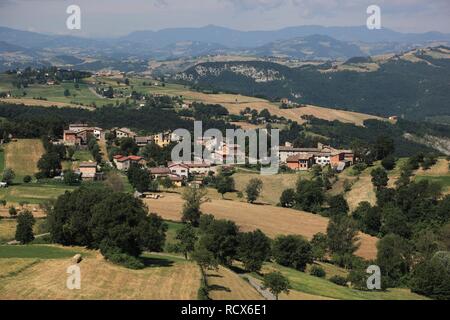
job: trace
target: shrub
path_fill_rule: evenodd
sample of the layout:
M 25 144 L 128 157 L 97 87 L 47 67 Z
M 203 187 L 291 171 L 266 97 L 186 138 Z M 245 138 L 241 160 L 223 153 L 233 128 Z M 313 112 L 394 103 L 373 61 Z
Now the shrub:
M 101 251 L 105 258 L 111 262 L 125 267 L 131 269 L 137 270 L 145 268 L 144 267 L 144 265 L 142 261 L 138 258 L 132 256 L 121 252 L 119 249 L 115 248 L 110 248 L 102 250 Z
M 326 276 L 326 272 L 325 271 L 322 267 L 314 265 L 311 269 L 310 272 L 311 275 L 316 277 L 323 278 Z
M 347 286 L 347 280 L 343 277 L 336 275 L 332 277 L 328 280 L 340 286 Z
M 26 183 L 30 183 L 32 181 L 32 177 L 28 175 L 27 175 L 23 178 L 23 182 Z

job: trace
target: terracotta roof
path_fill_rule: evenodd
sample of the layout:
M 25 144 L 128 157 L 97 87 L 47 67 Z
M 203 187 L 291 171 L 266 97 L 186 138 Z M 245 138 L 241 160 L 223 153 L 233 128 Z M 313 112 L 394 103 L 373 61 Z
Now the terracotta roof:
M 81 162 L 79 166 L 81 168 L 86 168 L 95 167 L 95 168 L 97 167 L 97 163 L 95 162 Z
M 130 155 L 132 156 L 128 156 L 127 158 L 132 161 L 139 161 L 143 159 L 144 158 L 140 156 Z
M 169 168 L 165 167 L 153 167 L 148 169 L 151 174 L 169 174 L 171 172 Z
M 308 160 L 315 157 L 314 156 L 312 153 L 300 153 L 288 157 L 286 161 L 289 162 L 298 162 L 300 160 Z

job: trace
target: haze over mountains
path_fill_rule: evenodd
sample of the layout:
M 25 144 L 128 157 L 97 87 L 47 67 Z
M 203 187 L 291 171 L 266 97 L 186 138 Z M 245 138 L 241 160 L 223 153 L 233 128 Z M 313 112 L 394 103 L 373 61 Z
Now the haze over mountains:
M 450 44 L 450 34 L 431 32 L 421 34 L 413 33 L 401 33 L 389 29 L 369 30 L 364 26 L 342 27 L 300 26 L 271 31 L 241 31 L 210 25 L 199 28 L 173 28 L 156 31 L 137 31 L 122 37 L 107 39 L 92 39 L 70 36 L 42 34 L 0 27 L 0 65 L 2 69 L 31 63 L 52 64 L 54 55 L 71 55 L 79 59 L 111 59 L 111 61 L 127 59 L 169 59 L 222 54 L 247 55 L 260 57 L 273 56 L 301 59 L 340 59 L 345 60 L 352 57 L 405 51 L 415 47 L 427 46 L 431 44 Z

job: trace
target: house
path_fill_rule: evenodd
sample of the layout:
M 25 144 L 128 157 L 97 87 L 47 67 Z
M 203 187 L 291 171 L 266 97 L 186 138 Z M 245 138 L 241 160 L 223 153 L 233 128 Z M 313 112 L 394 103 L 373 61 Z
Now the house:
M 153 179 L 163 178 L 168 176 L 171 174 L 171 170 L 169 168 L 165 167 L 151 167 L 153 168 L 149 168 L 148 170 Z
M 91 162 L 81 162 L 79 166 L 79 172 L 83 181 L 92 181 L 96 180 L 97 176 L 97 162 L 93 162 L 89 161 Z
M 168 167 L 171 173 L 183 178 L 187 179 L 189 176 L 189 166 L 185 164 L 181 163 L 169 163 Z
M 153 142 L 153 137 L 151 136 L 137 136 L 134 138 L 137 145 L 137 146 L 142 147 L 143 147 L 152 142 Z
M 87 124 L 80 123 L 77 123 L 73 124 L 69 124 L 69 129 L 70 131 L 79 132 L 88 128 L 89 128 L 89 125 Z
M 63 138 L 64 144 L 69 145 L 77 145 L 81 144 L 81 139 L 77 136 L 77 132 L 70 130 L 64 130 L 63 134 Z
M 145 165 L 145 162 L 143 158 L 144 157 L 138 156 L 133 155 L 131 156 L 116 155 L 113 157 L 113 161 L 116 166 L 117 169 L 123 171 L 127 171 L 130 167 L 132 164 L 136 164 Z
M 215 172 L 215 170 L 216 169 L 212 168 L 211 164 L 204 162 L 193 162 L 189 163 L 183 163 L 188 166 L 189 170 L 189 174 L 198 175 L 206 175 L 211 171 Z
M 117 128 L 113 130 L 117 138 L 133 138 L 137 135 L 133 131 L 128 128 Z
M 169 177 L 174 185 L 174 186 L 178 187 L 182 187 L 184 182 L 184 179 L 182 177 L 175 175 L 170 175 Z
M 390 116 L 389 119 L 390 120 L 394 122 L 397 122 L 398 120 L 398 116 L 394 115 L 395 116 Z
M 287 165 L 290 169 L 298 171 L 306 171 L 310 169 L 313 166 L 314 162 L 314 154 L 310 153 L 301 153 L 287 157 Z
M 8 186 L 9 185 L 5 182 L 0 182 L 0 188 L 7 188 Z
M 169 145 L 172 141 L 172 136 L 170 132 L 166 132 L 164 133 L 160 133 L 152 136 L 153 140 L 154 143 L 160 147 L 165 147 Z

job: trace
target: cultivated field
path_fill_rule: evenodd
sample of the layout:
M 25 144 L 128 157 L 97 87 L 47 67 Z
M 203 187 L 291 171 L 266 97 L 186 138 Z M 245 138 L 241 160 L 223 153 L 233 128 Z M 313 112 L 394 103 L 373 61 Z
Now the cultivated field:
M 208 295 L 213 300 L 260 300 L 264 298 L 246 281 L 230 270 L 220 265 L 218 271 L 210 270 L 206 271 L 207 281 L 210 291 Z
M 14 239 L 17 223 L 18 222 L 14 219 L 1 219 L 0 222 L 0 244 L 4 242 L 10 241 Z M 33 231 L 35 235 L 40 233 L 40 228 L 44 222 L 44 220 L 42 219 L 38 219 L 35 224 L 33 228 Z
M 227 200 L 213 200 L 202 205 L 202 213 L 211 214 L 220 219 L 226 219 L 235 221 L 240 227 L 242 231 L 248 231 L 260 229 L 272 238 L 278 235 L 285 234 L 300 234 L 311 240 L 313 235 L 319 232 L 325 233 L 328 223 L 328 219 L 321 216 L 297 210 L 267 205 L 252 205 L 247 203 Z M 166 193 L 163 198 L 158 200 L 148 199 L 145 201 L 149 208 L 150 212 L 156 212 L 165 219 L 175 221 L 180 221 L 183 201 L 179 194 Z M 361 245 L 356 254 L 367 259 L 372 259 L 376 257 L 376 246 L 377 238 L 360 233 Z
M 282 174 L 272 175 L 266 176 L 255 173 L 251 173 L 240 171 L 232 175 L 235 180 L 235 186 L 236 190 L 244 192 L 246 186 L 251 178 L 257 178 L 263 181 L 263 186 L 260 198 L 259 197 L 258 202 L 267 203 L 267 204 L 276 205 L 279 201 L 282 192 L 289 188 L 295 188 L 296 182 L 300 177 L 309 178 L 309 172 L 302 172 L 291 174 Z
M 38 139 L 21 139 L 8 143 L 5 147 L 5 167 L 13 170 L 18 177 L 22 177 L 26 175 L 30 175 L 32 176 L 38 171 L 37 167 L 37 163 L 45 151 L 41 141 Z
M 67 274 L 65 269 L 74 263 L 67 257 L 57 257 L 36 262 L 36 258 L 29 258 L 25 259 L 21 257 L 2 258 L 2 250 L 0 246 L 0 266 L 8 265 L 8 275 L 0 279 L 0 299 L 100 299 L 104 300 L 115 299 L 147 299 L 166 300 L 173 299 L 177 300 L 196 299 L 200 281 L 200 272 L 197 265 L 174 257 L 162 255 L 146 255 L 146 268 L 142 270 L 132 270 L 112 264 L 104 260 L 98 253 L 79 248 L 67 249 L 60 249 L 73 255 L 74 250 L 83 254 L 85 259 L 80 263 L 81 273 L 81 290 L 69 290 L 66 286 Z M 30 267 L 22 268 L 28 263 L 33 263 Z

